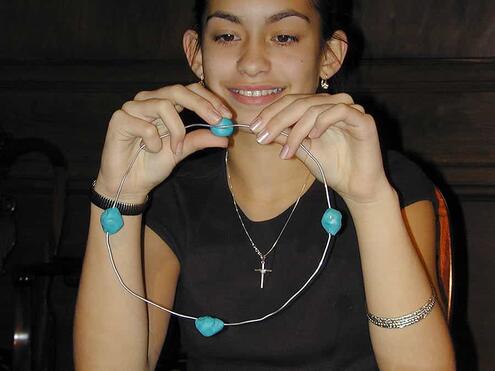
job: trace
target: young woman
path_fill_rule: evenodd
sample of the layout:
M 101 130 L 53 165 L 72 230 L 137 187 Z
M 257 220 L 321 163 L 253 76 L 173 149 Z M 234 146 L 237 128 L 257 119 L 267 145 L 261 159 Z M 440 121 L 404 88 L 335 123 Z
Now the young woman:
M 123 215 L 125 227 L 111 237 L 116 264 L 127 286 L 163 306 L 191 316 L 213 315 L 229 323 L 259 318 L 280 308 L 301 286 L 318 266 L 328 236 L 319 223 L 326 206 L 321 171 L 298 145 L 305 144 L 321 164 L 335 202 L 333 206 L 343 214 L 343 224 L 321 271 L 308 287 L 282 311 L 264 321 L 225 328 L 214 336 L 204 337 L 196 330 L 194 320 L 179 318 L 182 344 L 192 370 L 455 370 L 451 339 L 441 306 L 434 298 L 438 287 L 435 268 L 435 217 L 431 184 L 412 163 L 395 153 L 382 157 L 374 119 L 347 94 L 318 93 L 341 68 L 349 44 L 340 23 L 337 0 L 212 0 L 196 2 L 198 28 L 185 33 L 183 42 L 187 60 L 200 82 L 185 86 L 177 85 L 139 93 L 133 101 L 127 102 L 111 117 L 94 192 L 89 233 L 75 317 L 75 362 L 77 370 L 154 370 L 163 344 L 171 315 L 125 293 L 112 271 L 100 222 L 102 199 L 114 197 L 124 172 L 143 140 L 147 150 L 139 156 L 126 181 L 119 201 L 134 204 L 138 214 L 153 188 L 153 203 L 147 213 L 142 241 L 142 215 Z M 179 111 L 192 110 L 206 122 L 215 126 L 223 116 L 250 127 L 240 127 L 230 139 L 213 135 L 207 128 L 186 132 Z M 180 162 L 196 151 L 215 147 L 207 155 Z M 171 136 L 159 139 L 167 131 Z

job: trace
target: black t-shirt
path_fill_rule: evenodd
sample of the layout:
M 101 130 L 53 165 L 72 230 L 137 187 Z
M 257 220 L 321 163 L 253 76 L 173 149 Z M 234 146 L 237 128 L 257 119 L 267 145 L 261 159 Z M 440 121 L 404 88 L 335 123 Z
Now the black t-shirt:
M 217 317 L 226 322 L 235 322 L 262 317 L 280 307 L 312 274 L 321 258 L 328 237 L 319 220 L 327 207 L 323 183 L 315 181 L 302 198 L 277 246 L 267 258 L 267 266 L 273 271 L 266 275 L 264 289 L 260 289 L 260 274 L 254 270 L 260 267 L 260 259 L 253 249 L 239 222 L 227 184 L 224 160 L 225 150 L 214 150 L 202 156 L 186 161 L 177 168 L 173 175 L 154 190 L 152 204 L 146 215 L 146 223 L 173 249 L 182 266 L 173 308 L 178 312 L 197 317 L 207 315 Z M 197 331 L 193 320 L 179 319 L 180 334 L 182 347 L 188 358 L 188 370 L 360 370 L 378 370 L 371 345 L 366 314 L 365 295 L 356 232 L 347 207 L 340 197 L 332 191 L 333 207 L 343 213 L 343 227 L 331 243 L 332 247 L 321 272 L 306 290 L 282 312 L 262 322 L 239 326 L 227 327 L 215 336 L 205 338 Z M 388 152 L 384 161 L 390 181 L 399 193 L 402 208 L 423 199 L 434 201 L 434 186 L 415 164 L 396 152 Z M 273 219 L 253 223 L 240 211 L 250 235 L 263 253 L 269 250 L 290 213 L 291 207 Z

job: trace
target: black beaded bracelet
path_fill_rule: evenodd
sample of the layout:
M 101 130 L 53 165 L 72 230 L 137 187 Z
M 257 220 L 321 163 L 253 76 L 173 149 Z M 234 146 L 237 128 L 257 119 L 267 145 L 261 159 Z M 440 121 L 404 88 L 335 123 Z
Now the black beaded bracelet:
M 145 202 L 141 204 L 134 204 L 121 202 L 117 202 L 115 206 L 120 211 L 121 215 L 138 215 L 142 214 L 147 207 L 149 203 L 149 196 L 146 196 Z M 92 184 L 90 191 L 90 199 L 91 203 L 104 210 L 112 207 L 112 206 L 115 201 L 96 192 L 94 188 L 95 187 L 96 179 Z

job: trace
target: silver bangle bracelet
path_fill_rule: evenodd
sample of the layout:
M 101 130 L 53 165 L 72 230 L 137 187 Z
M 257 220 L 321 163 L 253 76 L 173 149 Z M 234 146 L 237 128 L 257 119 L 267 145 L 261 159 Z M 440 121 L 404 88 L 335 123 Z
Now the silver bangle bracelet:
M 377 316 L 367 312 L 368 319 L 370 322 L 377 326 L 390 329 L 400 329 L 414 324 L 420 321 L 426 317 L 432 310 L 436 302 L 435 298 L 435 294 L 432 294 L 428 301 L 419 309 L 411 313 L 407 314 L 403 316 L 390 318 Z

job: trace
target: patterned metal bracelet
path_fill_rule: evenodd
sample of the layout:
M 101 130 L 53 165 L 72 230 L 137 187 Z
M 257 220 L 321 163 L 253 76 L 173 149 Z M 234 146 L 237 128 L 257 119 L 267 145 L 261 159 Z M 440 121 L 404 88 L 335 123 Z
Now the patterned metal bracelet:
M 377 316 L 370 313 L 367 314 L 369 321 L 375 325 L 381 327 L 391 329 L 400 329 L 414 324 L 420 321 L 426 317 L 432 310 L 436 302 L 435 298 L 435 294 L 432 294 L 428 301 L 419 309 L 409 314 L 399 317 L 390 318 Z
M 149 201 L 149 196 L 147 196 L 145 202 L 141 204 L 135 204 L 120 202 L 120 201 L 116 203 L 115 207 L 117 207 L 122 215 L 138 215 L 142 214 L 148 205 Z M 101 209 L 105 210 L 112 207 L 114 200 L 100 194 L 96 192 L 94 188 L 96 183 L 96 179 L 92 184 L 90 191 L 90 201 Z

